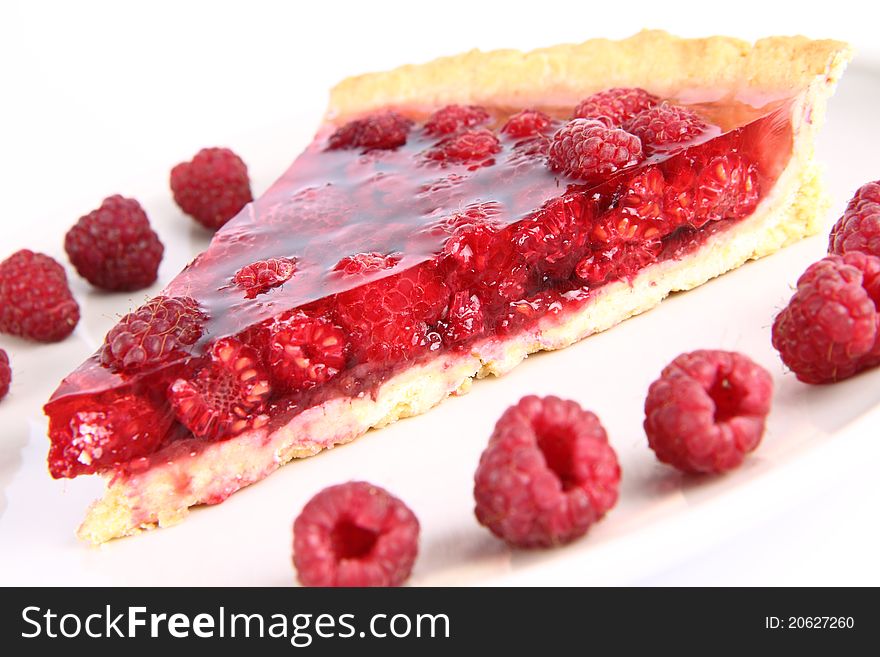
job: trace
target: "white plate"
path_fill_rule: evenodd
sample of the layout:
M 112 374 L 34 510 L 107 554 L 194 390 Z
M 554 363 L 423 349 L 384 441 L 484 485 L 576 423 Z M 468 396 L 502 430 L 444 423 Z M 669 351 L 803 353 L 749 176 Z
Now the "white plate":
M 787 300 L 797 275 L 824 252 L 824 234 L 664 302 L 659 308 L 561 352 L 533 356 L 505 378 L 478 382 L 468 396 L 451 399 L 430 413 L 372 433 L 350 445 L 286 467 L 216 507 L 195 510 L 182 525 L 91 549 L 75 541 L 73 531 L 102 486 L 95 477 L 53 482 L 46 473 L 46 422 L 39 409 L 60 379 L 96 348 L 115 319 L 158 287 L 133 296 L 100 294 L 73 275 L 73 286 L 84 315 L 75 335 L 59 345 L 37 346 L 2 335 L 0 343 L 11 355 L 14 372 L 13 394 L 0 404 L 0 552 L 0 582 L 7 584 L 135 584 L 286 585 L 295 581 L 290 562 L 290 523 L 308 498 L 327 485 L 358 478 L 387 487 L 413 508 L 422 523 L 421 553 L 412 582 L 421 585 L 499 583 L 547 584 L 619 583 L 661 580 L 668 568 L 686 569 L 686 564 L 734 540 L 760 546 L 760 531 L 786 516 L 813 523 L 809 505 L 851 481 L 870 482 L 878 460 L 878 370 L 831 387 L 808 387 L 786 373 L 770 344 L 770 321 Z M 619 455 L 624 475 L 619 505 L 582 540 L 559 550 L 527 553 L 510 551 L 473 520 L 472 473 L 496 418 L 510 404 L 528 392 L 573 398 L 599 414 Z M 734 349 L 748 354 L 773 372 L 777 390 L 767 433 L 760 449 L 736 472 L 717 478 L 687 478 L 657 463 L 647 447 L 641 424 L 645 391 L 664 365 L 678 353 L 700 347 Z M 828 166 L 836 213 L 859 184 L 877 176 L 878 130 L 865 130 L 867 108 L 880 107 L 880 78 L 874 70 L 853 66 L 844 78 L 821 137 L 819 153 Z M 130 178 L 106 173 L 125 193 L 139 196 L 167 247 L 160 280 L 165 281 L 206 244 L 208 238 L 180 215 L 166 192 L 167 167 L 156 165 L 141 170 L 132 162 Z M 77 186 L 108 191 L 100 182 L 72 171 L 68 179 L 52 182 L 52 218 L 41 224 L 5 221 L 2 255 L 24 246 L 49 252 L 63 261 L 59 236 L 72 220 L 94 205 Z M 307 142 L 321 109 L 315 102 L 281 123 L 258 127 L 233 144 L 251 164 L 256 190 L 264 189 L 289 158 Z M 866 552 L 854 550 L 849 567 L 877 584 L 876 561 Z M 848 524 L 831 554 L 843 560 Z M 166 152 L 144 156 L 148 162 L 186 155 Z M 726 581 L 748 580 L 747 572 L 733 570 Z

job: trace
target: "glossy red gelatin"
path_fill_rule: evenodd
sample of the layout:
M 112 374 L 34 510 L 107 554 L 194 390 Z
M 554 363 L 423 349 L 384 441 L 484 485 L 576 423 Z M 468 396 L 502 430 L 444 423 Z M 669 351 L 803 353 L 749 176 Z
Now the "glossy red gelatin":
M 688 104 L 708 125 L 688 142 L 648 149 L 646 160 L 589 184 L 552 173 L 545 160 L 553 132 L 565 123 L 574 106 L 516 114 L 508 108 L 471 108 L 430 119 L 450 130 L 425 129 L 424 114 L 387 112 L 375 123 L 392 136 L 384 141 L 368 120 L 337 131 L 326 126 L 287 172 L 266 192 L 216 234 L 209 249 L 194 260 L 162 293 L 178 305 L 158 329 L 143 330 L 140 323 L 119 339 L 122 352 L 143 347 L 133 367 L 122 366 L 99 352 L 63 381 L 45 409 L 50 418 L 50 473 L 61 478 L 120 467 L 148 467 L 150 456 L 162 450 L 198 449 L 200 442 L 226 438 L 253 426 L 280 426 L 298 412 L 329 397 L 373 391 L 395 371 L 443 351 L 464 349 L 475 341 L 522 332 L 544 316 L 588 304 L 593 290 L 616 280 L 628 280 L 655 261 L 679 257 L 752 213 L 787 163 L 791 150 L 790 103 L 784 99 L 762 100 L 759 108 L 740 99 Z M 228 410 L 230 432 L 190 434 L 174 414 L 169 396 L 186 387 L 188 409 L 195 403 Z M 225 337 L 233 354 L 248 353 L 248 362 L 235 371 L 211 349 Z M 174 333 L 185 319 L 187 340 Z

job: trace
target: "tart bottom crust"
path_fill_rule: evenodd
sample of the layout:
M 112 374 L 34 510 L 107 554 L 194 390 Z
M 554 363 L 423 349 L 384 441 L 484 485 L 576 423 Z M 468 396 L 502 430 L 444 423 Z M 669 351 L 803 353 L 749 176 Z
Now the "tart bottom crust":
M 195 456 L 184 456 L 128 478 L 111 481 L 104 497 L 94 504 L 77 533 L 81 539 L 96 544 L 158 526 L 163 527 L 182 521 L 195 504 L 220 501 L 241 488 L 259 480 L 292 459 L 311 456 L 324 449 L 352 441 L 368 431 L 426 411 L 450 395 L 467 393 L 474 379 L 507 373 L 533 352 L 560 349 L 654 307 L 672 292 L 689 290 L 752 259 L 767 255 L 798 239 L 816 232 L 827 207 L 815 166 L 810 165 L 799 171 L 786 171 L 782 176 L 793 178 L 784 194 L 779 181 L 775 191 L 763 201 L 754 215 L 730 229 L 712 236 L 699 250 L 679 260 L 661 262 L 643 271 L 629 284 L 622 281 L 605 286 L 584 307 L 545 318 L 528 331 L 504 340 L 490 338 L 474 346 L 469 353 L 448 353 L 396 375 L 381 386 L 375 399 L 369 396 L 333 399 L 299 414 L 286 425 L 270 433 L 265 430 L 252 431 L 223 442 L 212 444 Z
M 426 102 L 502 102 L 508 99 L 497 86 L 512 76 L 525 75 L 510 83 L 521 90 L 509 99 L 523 106 L 554 91 L 561 96 L 616 85 L 636 85 L 671 96 L 674 84 L 681 88 L 714 84 L 721 88 L 783 88 L 797 95 L 792 108 L 793 154 L 775 185 L 750 217 L 708 238 L 699 249 L 677 260 L 665 261 L 644 269 L 631 283 L 616 282 L 599 289 L 587 305 L 544 318 L 527 331 L 502 340 L 491 337 L 474 345 L 468 353 L 447 353 L 395 375 L 381 386 L 376 395 L 333 399 L 305 411 L 271 433 L 265 427 L 204 447 L 199 453 L 179 455 L 144 472 L 110 479 L 105 496 L 93 504 L 78 532 L 79 538 L 96 544 L 158 526 L 169 526 L 182 520 L 194 505 L 217 503 L 243 487 L 260 480 L 285 463 L 355 439 L 368 431 L 426 411 L 450 395 L 467 393 L 474 379 L 508 372 L 531 353 L 562 348 L 652 308 L 672 292 L 689 290 L 715 277 L 818 231 L 827 208 L 813 160 L 813 137 L 823 119 L 825 103 L 850 56 L 847 46 L 838 42 L 811 42 L 801 37 L 765 39 L 749 49 L 749 44 L 729 39 L 682 40 L 664 33 L 646 32 L 621 42 L 597 41 L 522 54 L 514 51 L 474 52 L 422 65 L 351 79 L 333 90 L 328 118 L 334 119 L 381 105 L 413 103 L 416 97 Z M 494 87 L 478 77 L 494 71 Z M 663 56 L 643 57 L 644 52 L 660 52 Z

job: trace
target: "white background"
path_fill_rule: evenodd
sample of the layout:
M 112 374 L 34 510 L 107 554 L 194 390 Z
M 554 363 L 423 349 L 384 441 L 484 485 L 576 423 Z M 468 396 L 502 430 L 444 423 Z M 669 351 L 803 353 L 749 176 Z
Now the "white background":
M 520 2 L 486 3 L 437 0 L 428 3 L 162 2 L 6 2 L 0 6 L 0 259 L 23 246 L 45 251 L 63 262 L 62 233 L 79 216 L 97 206 L 103 197 L 116 192 L 139 198 L 159 228 L 182 220 L 163 191 L 168 169 L 206 145 L 228 145 L 240 153 L 250 167 L 255 194 L 266 188 L 303 146 L 320 119 L 329 87 L 345 76 L 470 49 L 529 48 L 599 36 L 624 37 L 644 27 L 663 28 L 687 37 L 723 33 L 744 37 L 796 33 L 849 40 L 859 48 L 863 74 L 879 55 L 876 17 L 865 16 L 865 3 L 673 2 Z M 662 569 L 634 568 L 635 579 L 620 571 L 607 580 L 619 583 L 678 584 L 880 584 L 876 555 L 880 549 L 876 519 L 880 495 L 865 453 L 835 454 L 836 477 L 824 477 L 821 459 L 813 464 L 817 485 L 781 512 L 723 533 L 724 539 L 682 559 L 664 559 Z M 39 367 L 17 367 L 14 395 L 0 409 L 0 449 L 9 462 L 14 436 L 41 431 L 39 406 L 58 382 Z M 68 369 L 89 352 L 81 344 L 99 341 L 110 320 L 85 316 L 74 341 L 44 348 L 45 357 Z M 165 283 L 207 238 L 187 223 L 182 231 L 159 230 L 167 249 L 159 280 Z M 848 172 L 850 181 L 880 178 L 880 154 L 877 149 L 876 105 L 864 107 L 866 141 L 849 144 L 861 169 Z M 96 305 L 124 313 L 130 301 L 102 299 Z M 0 345 L 12 353 L 26 349 L 19 341 L 0 335 Z M 74 293 L 94 300 L 96 294 L 74 277 Z M 877 430 L 876 423 L 862 423 L 862 437 Z M 541 583 L 541 570 L 535 569 L 526 583 Z M 0 538 L 7 547 L 18 539 L 7 534 Z M 38 572 L 39 564 L 23 564 L 24 571 Z

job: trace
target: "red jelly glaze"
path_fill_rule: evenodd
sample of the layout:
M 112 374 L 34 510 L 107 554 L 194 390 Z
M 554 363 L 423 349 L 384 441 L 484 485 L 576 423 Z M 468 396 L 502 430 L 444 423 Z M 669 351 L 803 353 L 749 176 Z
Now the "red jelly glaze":
M 791 150 L 790 101 L 776 97 L 756 107 L 738 99 L 689 104 L 710 126 L 692 141 L 655 148 L 641 164 L 618 171 L 599 183 L 578 182 L 552 172 L 545 161 L 551 135 L 570 117 L 571 108 L 538 107 L 552 119 L 524 137 L 500 130 L 517 109 L 487 108 L 491 118 L 477 130 L 493 132 L 499 147 L 476 158 L 435 158 L 436 150 L 455 136 L 433 134 L 417 122 L 404 144 L 394 149 L 329 149 L 327 143 L 335 128 L 327 125 L 280 179 L 217 233 L 210 246 L 163 290 L 164 297 L 195 297 L 204 316 L 201 339 L 189 347 L 189 357 L 133 373 L 104 368 L 96 355 L 65 379 L 46 407 L 53 443 L 70 442 L 79 403 L 116 396 L 145 395 L 154 403 L 174 380 L 195 376 L 215 340 L 234 335 L 246 342 L 294 308 L 350 331 L 347 365 L 316 387 L 293 392 L 280 386 L 267 406 L 270 430 L 301 410 L 332 396 L 374 392 L 395 370 L 440 352 L 465 348 L 475 341 L 528 329 L 543 316 L 589 303 L 591 290 L 614 280 L 627 280 L 656 260 L 680 257 L 750 213 L 785 166 Z M 155 422 L 131 430 L 152 436 L 151 449 L 167 449 L 185 433 L 162 412 Z M 296 263 L 257 291 L 241 283 L 241 272 L 261 262 Z M 52 467 L 53 476 L 73 476 L 101 465 L 84 468 Z M 722 199 L 715 214 L 705 209 L 706 194 Z M 189 438 L 186 450 L 196 449 L 200 440 Z M 424 113 L 398 111 L 424 121 Z

